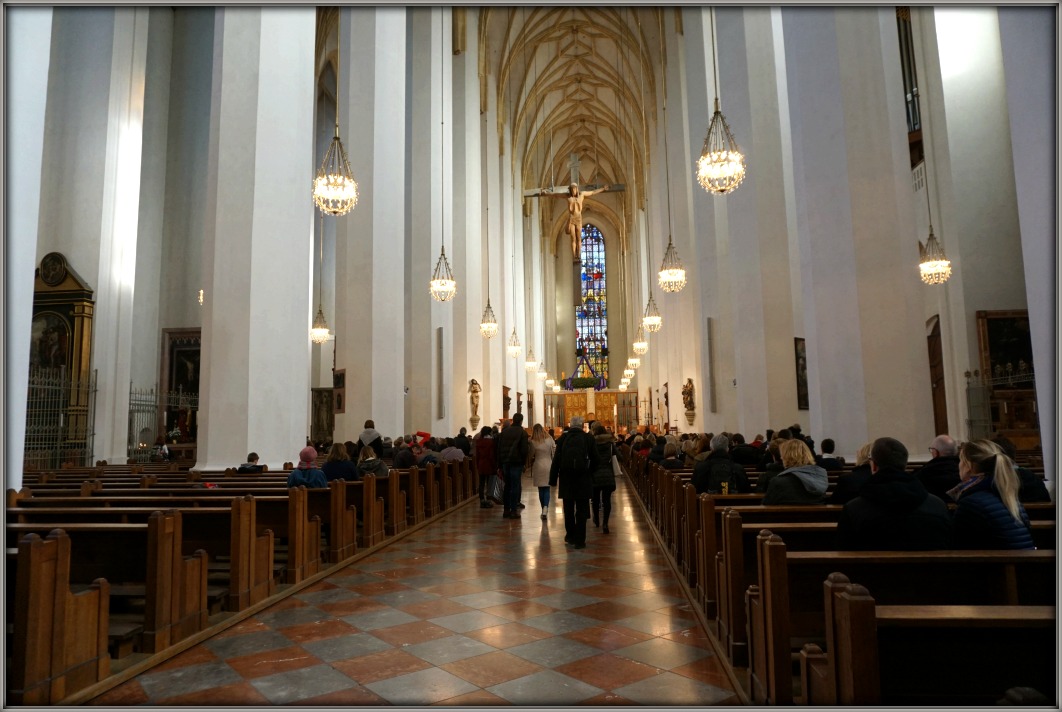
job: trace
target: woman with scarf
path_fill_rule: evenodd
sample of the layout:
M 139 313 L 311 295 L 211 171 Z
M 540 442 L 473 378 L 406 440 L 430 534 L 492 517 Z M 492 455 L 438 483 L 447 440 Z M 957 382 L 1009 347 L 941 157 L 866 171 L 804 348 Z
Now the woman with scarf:
M 962 444 L 959 453 L 959 466 L 960 484 L 947 492 L 958 504 L 953 518 L 955 547 L 965 549 L 1035 549 L 1030 529 L 1029 518 L 1019 500 L 1020 481 L 1009 458 L 990 440 L 983 439 Z

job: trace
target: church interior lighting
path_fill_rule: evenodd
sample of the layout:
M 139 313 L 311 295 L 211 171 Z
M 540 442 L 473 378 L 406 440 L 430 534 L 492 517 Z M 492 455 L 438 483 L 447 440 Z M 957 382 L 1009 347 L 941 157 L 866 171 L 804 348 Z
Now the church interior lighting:
M 440 302 L 450 301 L 456 295 L 457 285 L 445 254 L 445 233 L 446 229 L 445 212 L 445 193 L 440 197 L 440 232 L 442 244 L 439 258 L 435 267 L 430 284 L 430 292 L 433 299 Z M 440 181 L 439 188 L 441 192 L 446 183 L 445 176 L 444 115 L 442 115 L 442 93 L 444 89 L 443 66 L 443 54 L 444 34 L 442 30 L 443 21 L 440 14 L 440 59 L 439 63 L 440 73 L 440 113 L 443 117 L 440 121 Z
M 710 8 L 713 69 L 715 80 L 715 90 L 714 111 L 697 166 L 697 177 L 700 184 L 707 192 L 717 195 L 725 195 L 736 189 L 744 179 L 746 172 L 746 160 L 735 140 L 728 124 L 720 109 L 718 73 L 714 21 L 714 8 Z
M 314 202 L 322 212 L 337 216 L 346 214 L 358 204 L 358 185 L 353 176 L 345 148 L 340 138 L 339 121 L 339 69 L 341 65 L 337 41 L 336 82 L 336 105 L 334 135 L 326 151 L 313 183 L 313 194 Z

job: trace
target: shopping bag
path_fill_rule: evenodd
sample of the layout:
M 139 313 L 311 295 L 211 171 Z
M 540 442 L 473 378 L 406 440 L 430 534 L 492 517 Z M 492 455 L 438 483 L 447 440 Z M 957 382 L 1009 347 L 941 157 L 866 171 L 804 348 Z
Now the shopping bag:
M 485 490 L 485 496 L 490 500 L 499 505 L 503 503 L 502 495 L 503 491 L 502 481 L 497 474 L 492 474 L 488 479 Z

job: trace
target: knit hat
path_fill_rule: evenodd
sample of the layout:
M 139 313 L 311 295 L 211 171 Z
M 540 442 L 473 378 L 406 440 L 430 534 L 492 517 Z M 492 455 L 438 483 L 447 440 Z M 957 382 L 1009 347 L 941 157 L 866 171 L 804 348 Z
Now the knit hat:
M 301 450 L 299 455 L 300 463 L 314 463 L 317 458 L 317 452 L 313 446 L 307 446 Z

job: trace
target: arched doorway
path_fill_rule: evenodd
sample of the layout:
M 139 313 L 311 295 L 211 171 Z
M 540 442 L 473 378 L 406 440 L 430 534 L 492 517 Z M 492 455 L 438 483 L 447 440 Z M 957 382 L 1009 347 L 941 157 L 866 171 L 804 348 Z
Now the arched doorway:
M 948 433 L 947 400 L 946 395 L 940 327 L 939 317 L 935 317 L 932 329 L 927 337 L 935 431 L 936 434 Z

